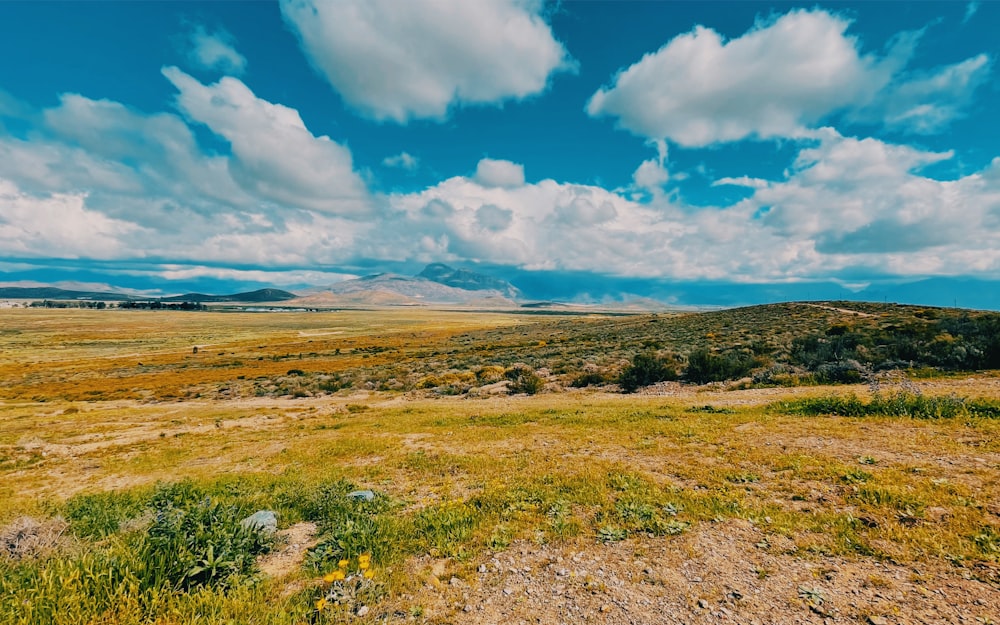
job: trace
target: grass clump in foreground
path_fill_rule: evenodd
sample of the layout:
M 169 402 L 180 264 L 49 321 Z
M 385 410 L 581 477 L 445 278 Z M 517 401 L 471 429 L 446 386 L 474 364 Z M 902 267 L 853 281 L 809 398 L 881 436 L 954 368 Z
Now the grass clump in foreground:
M 908 417 L 918 419 L 952 419 L 962 417 L 1000 419 L 1000 402 L 981 399 L 971 399 L 954 396 L 927 396 L 920 393 L 900 390 L 888 393 L 874 393 L 868 401 L 853 394 L 842 396 L 833 395 L 780 402 L 776 406 L 785 413 L 813 416 L 820 415 L 829 415 L 849 417 Z

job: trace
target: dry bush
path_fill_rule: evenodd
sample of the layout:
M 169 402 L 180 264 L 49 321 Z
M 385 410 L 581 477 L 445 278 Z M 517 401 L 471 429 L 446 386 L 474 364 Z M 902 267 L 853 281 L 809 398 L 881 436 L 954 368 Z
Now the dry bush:
M 63 536 L 69 525 L 61 518 L 48 519 L 41 521 L 29 516 L 21 516 L 0 530 L 0 553 L 15 560 L 21 560 L 35 557 L 40 554 L 56 547 L 63 541 Z

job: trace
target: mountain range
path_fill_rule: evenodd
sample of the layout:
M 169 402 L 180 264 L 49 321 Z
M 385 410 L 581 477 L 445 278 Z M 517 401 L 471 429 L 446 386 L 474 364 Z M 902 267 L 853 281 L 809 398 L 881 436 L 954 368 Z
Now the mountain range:
M 143 301 L 217 303 L 256 303 L 279 302 L 292 306 L 406 306 L 440 304 L 483 307 L 514 307 L 521 296 L 520 291 L 510 283 L 497 278 L 463 269 L 456 269 L 440 263 L 427 265 L 417 276 L 406 276 L 389 273 L 376 274 L 343 281 L 323 288 L 315 288 L 300 294 L 273 288 L 230 294 L 187 293 L 180 295 L 157 297 L 142 296 L 114 291 L 89 291 L 44 287 L 0 287 L 0 299 L 27 300 L 94 301 Z
M 390 273 L 375 274 L 337 283 L 322 289 L 316 289 L 288 304 L 308 306 L 385 305 L 412 306 L 440 304 L 482 307 L 514 307 L 521 296 L 519 289 L 504 280 L 466 270 L 456 269 L 439 263 L 426 266 L 417 276 L 406 276 Z

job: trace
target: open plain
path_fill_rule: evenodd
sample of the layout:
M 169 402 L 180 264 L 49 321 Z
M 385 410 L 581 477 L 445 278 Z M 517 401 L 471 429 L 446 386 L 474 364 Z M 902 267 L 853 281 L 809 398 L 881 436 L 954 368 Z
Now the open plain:
M 702 384 L 666 380 L 627 394 L 612 383 L 636 353 L 731 349 L 753 344 L 759 370 L 780 360 L 798 334 L 825 330 L 829 335 L 939 316 L 900 307 L 792 304 L 712 313 L 641 315 L 525 314 L 409 309 L 268 313 L 0 309 L 0 619 L 4 623 L 688 623 L 997 623 L 1000 616 L 1000 378 L 992 371 L 934 373 L 917 368 L 857 384 L 819 385 L 786 374 L 783 384 L 756 383 L 753 378 Z M 261 509 L 276 512 L 278 533 L 261 536 L 241 529 L 240 520 Z M 851 413 L 880 400 L 899 409 Z M 597 375 L 604 384 L 576 384 L 583 374 Z M 518 389 L 525 369 L 537 383 Z

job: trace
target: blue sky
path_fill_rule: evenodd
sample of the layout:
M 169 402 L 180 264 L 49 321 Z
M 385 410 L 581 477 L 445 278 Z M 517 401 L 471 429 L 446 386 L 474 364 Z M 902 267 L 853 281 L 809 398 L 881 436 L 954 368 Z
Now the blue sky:
M 933 278 L 929 285 L 1000 281 L 1000 90 L 996 81 L 1000 3 L 544 2 L 531 0 L 480 0 L 476 2 L 287 0 L 280 2 L 0 2 L 0 276 L 7 285 L 43 282 L 103 284 L 171 293 L 194 289 L 221 291 L 267 286 L 300 289 L 377 271 L 415 273 L 429 261 L 478 268 L 528 284 L 532 296 L 600 299 L 625 293 L 688 301 L 728 286 L 748 300 L 822 293 L 829 284 L 847 293 Z

